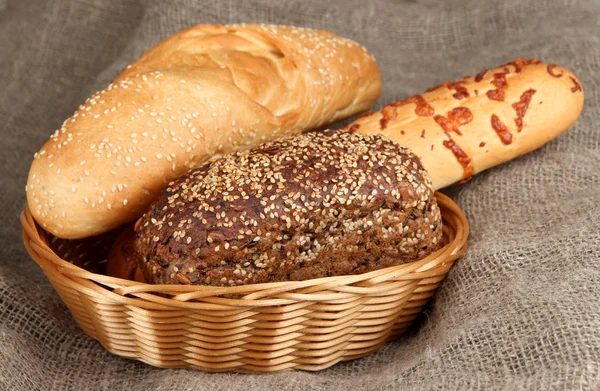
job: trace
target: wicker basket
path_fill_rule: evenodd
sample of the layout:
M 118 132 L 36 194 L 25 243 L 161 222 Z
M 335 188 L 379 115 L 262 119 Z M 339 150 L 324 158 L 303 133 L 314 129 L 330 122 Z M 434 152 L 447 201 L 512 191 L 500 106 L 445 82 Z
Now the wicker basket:
M 284 282 L 231 287 L 214 287 L 142 284 L 101 274 L 108 250 L 115 237 L 114 232 L 78 241 L 57 239 L 39 228 L 27 208 L 21 215 L 24 243 L 31 256 L 39 264 L 81 328 L 112 353 L 160 367 L 188 367 L 207 371 L 274 372 L 292 369 L 319 370 L 329 367 L 340 361 L 359 358 L 375 351 L 387 341 L 402 334 L 422 310 L 454 262 L 467 249 L 468 223 L 458 206 L 442 194 L 436 193 L 444 220 L 444 248 L 419 261 L 358 275 L 330 277 L 298 282 Z

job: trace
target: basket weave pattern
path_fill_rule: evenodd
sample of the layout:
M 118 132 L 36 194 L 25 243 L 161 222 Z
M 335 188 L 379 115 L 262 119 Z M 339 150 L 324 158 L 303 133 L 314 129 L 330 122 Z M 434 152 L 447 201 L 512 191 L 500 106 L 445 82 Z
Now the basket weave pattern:
M 21 215 L 24 243 L 33 259 L 40 265 L 81 328 L 112 353 L 160 367 L 188 367 L 208 371 L 273 372 L 292 369 L 317 370 L 326 368 L 340 361 L 359 358 L 375 351 L 387 341 L 403 333 L 424 307 L 454 262 L 467 248 L 468 223 L 458 206 L 442 194 L 436 193 L 444 221 L 444 247 L 422 260 L 358 275 L 329 277 L 304 281 L 282 282 L 231 287 L 213 287 L 178 285 L 151 285 L 109 277 L 98 273 L 116 233 L 112 233 L 79 241 L 60 240 L 43 231 L 36 223 L 27 209 Z

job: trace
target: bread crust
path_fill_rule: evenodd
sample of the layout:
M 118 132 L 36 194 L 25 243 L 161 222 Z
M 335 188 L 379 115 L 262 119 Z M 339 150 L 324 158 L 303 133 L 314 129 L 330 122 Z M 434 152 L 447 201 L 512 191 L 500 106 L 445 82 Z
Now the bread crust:
M 108 276 L 130 280 L 145 283 L 146 281 L 138 262 L 133 246 L 133 242 L 135 235 L 132 224 L 128 224 L 121 232 L 111 247 L 107 260 L 106 269 L 106 273 Z
M 328 276 L 358 274 L 420 259 L 440 248 L 442 244 L 442 225 L 440 213 L 427 174 L 414 154 L 393 142 L 382 137 L 329 130 L 324 132 L 312 132 L 267 143 L 248 151 L 242 151 L 213 160 L 170 183 L 136 225 L 135 251 L 146 280 L 153 283 L 230 286 L 279 281 L 304 280 Z
M 376 101 L 381 89 L 381 80 L 375 61 L 360 45 L 324 31 L 282 26 L 248 25 L 223 26 L 201 25 L 180 32 L 158 44 L 130 66 L 108 87 L 92 96 L 77 110 L 36 154 L 30 170 L 26 191 L 28 203 L 35 219 L 48 231 L 61 238 L 75 239 L 95 235 L 117 227 L 140 216 L 166 183 L 215 155 L 255 146 L 265 141 L 319 127 L 364 111 Z
M 573 73 L 566 69 L 552 64 L 542 63 L 535 59 L 519 59 L 494 69 L 482 71 L 475 76 L 468 76 L 458 81 L 444 83 L 406 100 L 386 105 L 381 111 L 359 118 L 347 127 L 354 131 L 367 134 L 381 134 L 410 149 L 421 158 L 422 163 L 429 173 L 435 190 L 469 179 L 473 175 L 538 148 L 561 134 L 577 120 L 583 108 L 584 96 L 580 82 Z

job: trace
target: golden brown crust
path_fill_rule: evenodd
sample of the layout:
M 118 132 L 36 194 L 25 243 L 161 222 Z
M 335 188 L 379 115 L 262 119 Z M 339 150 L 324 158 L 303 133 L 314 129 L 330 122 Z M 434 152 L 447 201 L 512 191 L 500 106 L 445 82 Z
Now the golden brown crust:
M 349 132 L 328 130 L 324 132 L 312 132 L 267 143 L 248 151 L 242 151 L 213 160 L 170 183 L 136 226 L 135 248 L 147 280 L 153 283 L 215 285 L 225 286 L 290 280 L 303 280 L 328 276 L 357 274 L 420 259 L 438 249 L 442 243 L 441 216 L 426 172 L 415 155 L 387 139 Z
M 107 231 L 140 216 L 166 183 L 215 155 L 255 146 L 265 141 L 324 125 L 366 110 L 378 97 L 381 85 L 380 76 L 373 58 L 360 45 L 327 32 L 292 27 L 251 25 L 223 26 L 202 25 L 178 33 L 156 46 L 129 67 L 106 89 L 95 94 L 70 117 L 36 155 L 30 170 L 27 187 L 28 203 L 36 220 L 47 230 L 62 238 L 80 238 Z
M 466 180 L 475 174 L 540 147 L 562 133 L 576 121 L 582 109 L 584 97 L 581 85 L 577 79 L 570 71 L 552 64 L 545 64 L 536 60 L 518 59 L 495 69 L 482 71 L 474 77 L 469 76 L 459 81 L 443 83 L 407 100 L 387 105 L 381 111 L 358 119 L 347 127 L 354 131 L 369 134 L 381 134 L 410 149 L 420 157 L 431 178 L 435 190 Z

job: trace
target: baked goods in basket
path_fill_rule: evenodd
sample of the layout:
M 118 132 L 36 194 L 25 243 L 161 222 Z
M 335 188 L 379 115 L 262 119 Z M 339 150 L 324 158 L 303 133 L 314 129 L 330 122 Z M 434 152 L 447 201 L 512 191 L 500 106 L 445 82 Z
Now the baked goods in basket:
M 171 182 L 135 226 L 136 235 L 132 252 L 130 239 L 117 244 L 127 259 L 109 259 L 110 270 L 117 269 L 113 264 L 129 265 L 123 277 L 130 277 L 137 262 L 149 283 L 210 285 L 227 286 L 359 274 L 421 259 L 442 246 L 442 224 L 440 212 L 427 174 L 414 154 L 388 139 L 343 131 L 328 130 L 324 132 L 312 132 L 267 143 L 248 151 L 241 151 L 215 159 Z
M 535 60 L 519 60 L 459 81 L 445 83 L 404 101 L 387 105 L 379 112 L 361 117 L 341 131 L 329 131 L 296 136 L 217 159 L 171 183 L 136 226 L 137 240 L 126 239 L 127 249 L 112 251 L 120 256 L 109 260 L 110 270 L 116 269 L 115 276 L 126 277 L 134 270 L 140 277 L 140 268 L 149 283 L 223 285 L 227 286 L 275 281 L 301 280 L 334 275 L 357 274 L 420 259 L 438 247 L 441 224 L 432 190 L 468 179 L 474 174 L 536 148 L 563 132 L 579 117 L 583 104 L 582 89 L 575 76 L 565 69 Z M 128 274 L 121 274 L 119 265 L 127 265 Z M 373 158 L 383 150 L 385 159 Z M 369 202 L 363 203 L 362 197 L 369 197 Z M 435 180 L 432 187 L 429 176 Z
M 157 45 L 129 67 L 107 88 L 90 97 L 38 152 L 31 166 L 26 190 L 28 203 L 35 218 L 45 229 L 59 237 L 70 239 L 87 237 L 111 230 L 139 217 L 168 182 L 215 155 L 252 147 L 266 141 L 320 127 L 368 109 L 378 97 L 381 86 L 380 76 L 374 60 L 360 45 L 325 31 L 279 26 L 249 25 L 225 26 L 201 25 L 178 33 Z
M 469 78 L 441 86 L 358 119 L 344 130 L 283 137 L 342 118 L 371 104 L 379 90 L 379 77 L 369 56 L 349 42 L 337 57 L 315 51 L 298 60 L 309 69 L 319 61 L 339 61 L 330 67 L 342 82 L 338 85 L 322 67 L 316 80 L 285 65 L 292 56 L 281 39 L 298 49 L 312 43 L 325 51 L 331 42 L 320 42 L 314 37 L 330 35 L 289 28 L 208 26 L 168 41 L 178 47 L 155 50 L 128 69 L 112 88 L 86 103 L 37 156 L 27 185 L 29 208 L 22 213 L 25 246 L 51 281 L 82 329 L 112 352 L 162 367 L 189 367 L 210 371 L 276 372 L 289 369 L 322 370 L 340 361 L 364 357 L 407 330 L 456 260 L 467 250 L 468 223 L 456 203 L 432 190 L 466 179 L 471 175 L 537 147 L 563 131 L 577 119 L 583 103 L 582 88 L 573 74 L 550 64 L 521 60 Z M 116 230 L 81 240 L 63 240 L 53 236 L 78 237 L 108 230 L 145 213 L 136 225 L 129 223 L 115 242 Z M 100 262 L 111 247 L 106 276 L 98 272 Z M 195 42 L 203 42 L 200 52 L 183 43 Z M 159 183 L 172 181 L 160 194 Z M 133 123 L 142 127 L 133 134 L 129 127 Z M 253 77 L 264 76 L 262 83 L 253 84 Z M 164 104 L 164 112 L 151 106 L 156 103 Z M 268 86 L 268 90 L 252 89 L 260 84 Z M 219 96 L 219 104 L 204 101 Z M 279 141 L 258 145 L 271 138 Z M 226 61 L 225 68 L 212 66 Z
M 578 117 L 583 105 L 583 89 L 574 75 L 565 69 L 535 60 L 520 59 L 474 76 L 441 84 L 415 96 L 386 106 L 379 112 L 361 117 L 341 131 L 299 134 L 357 113 L 372 105 L 380 92 L 380 77 L 373 58 L 357 44 L 327 32 L 280 26 L 248 25 L 222 26 L 201 25 L 181 32 L 160 43 L 127 68 L 108 88 L 92 96 L 45 144 L 32 162 L 27 188 L 28 204 L 35 219 L 47 231 L 61 238 L 83 238 L 106 232 L 144 216 L 136 225 L 136 240 L 129 230 L 120 238 L 108 269 L 111 274 L 150 282 L 231 286 L 264 282 L 310 279 L 334 275 L 357 274 L 423 258 L 440 246 L 441 218 L 432 192 L 541 146 L 567 129 Z

